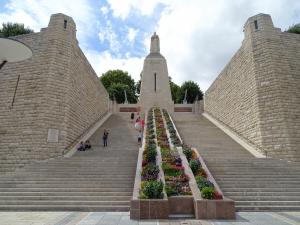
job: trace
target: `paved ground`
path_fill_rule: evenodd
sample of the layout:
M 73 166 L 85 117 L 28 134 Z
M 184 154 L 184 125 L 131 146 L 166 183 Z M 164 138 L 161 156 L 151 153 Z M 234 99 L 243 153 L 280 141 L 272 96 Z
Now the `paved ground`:
M 300 212 L 238 212 L 236 220 L 225 221 L 219 220 L 215 221 L 193 220 L 163 220 L 157 221 L 155 220 L 139 221 L 130 220 L 128 212 L 0 212 L 0 225 L 253 225 L 300 225 Z

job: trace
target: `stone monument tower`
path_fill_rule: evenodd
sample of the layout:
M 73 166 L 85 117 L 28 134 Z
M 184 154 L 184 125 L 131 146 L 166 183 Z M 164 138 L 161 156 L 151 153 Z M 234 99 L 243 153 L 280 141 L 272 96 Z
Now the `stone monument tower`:
M 139 104 L 141 108 L 141 112 L 144 112 L 151 107 L 155 106 L 167 109 L 169 112 L 173 112 L 174 108 L 174 104 L 172 100 L 171 95 L 169 80 L 167 65 L 166 60 L 160 53 L 160 43 L 158 35 L 154 33 L 151 38 L 150 54 L 145 58 L 144 63 L 141 81 L 141 93 L 140 97 Z

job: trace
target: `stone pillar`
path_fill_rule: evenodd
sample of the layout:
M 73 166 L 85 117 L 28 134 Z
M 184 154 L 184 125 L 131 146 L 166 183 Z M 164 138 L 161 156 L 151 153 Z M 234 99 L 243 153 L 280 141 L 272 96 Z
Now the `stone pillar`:
M 166 59 L 160 54 L 160 43 L 158 35 L 155 32 L 151 38 L 150 53 L 146 58 L 145 57 L 142 76 L 141 81 L 141 93 L 140 97 L 139 104 L 141 108 L 141 112 L 145 112 L 147 110 L 152 107 L 159 107 L 167 109 L 169 112 L 173 112 L 174 108 L 174 104 L 172 100 L 170 87 L 169 83 L 169 79 Z

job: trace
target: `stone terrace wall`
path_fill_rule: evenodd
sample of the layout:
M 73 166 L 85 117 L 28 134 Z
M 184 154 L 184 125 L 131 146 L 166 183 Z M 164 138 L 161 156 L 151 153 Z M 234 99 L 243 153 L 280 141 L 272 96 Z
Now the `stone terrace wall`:
M 263 151 L 274 157 L 284 157 L 293 160 L 300 160 L 300 81 L 300 35 L 285 33 L 274 27 L 270 15 L 260 14 L 253 17 L 249 18 L 244 27 L 245 38 L 241 47 L 205 94 L 205 111 L 229 127 L 237 133 L 255 145 Z
M 8 63 L 2 68 L 0 75 L 0 172 L 13 170 L 17 166 L 21 166 L 36 160 L 42 160 L 61 155 L 65 148 L 75 141 L 81 134 L 103 114 L 108 110 L 108 95 L 79 47 L 76 38 L 76 29 L 75 24 L 71 18 L 62 14 L 51 15 L 49 26 L 36 33 L 14 37 L 32 48 L 33 58 L 17 63 Z M 15 101 L 12 107 L 12 101 L 19 74 L 20 76 Z M 66 20 L 66 28 L 63 27 Z
M 251 49 L 251 40 L 244 40 L 240 48 L 233 57 L 210 87 L 205 93 L 204 106 L 204 110 L 215 118 L 224 123 L 236 132 L 252 143 L 259 146 L 261 145 L 260 134 L 260 129 L 258 109 L 258 104 L 256 94 L 256 85 L 253 57 Z

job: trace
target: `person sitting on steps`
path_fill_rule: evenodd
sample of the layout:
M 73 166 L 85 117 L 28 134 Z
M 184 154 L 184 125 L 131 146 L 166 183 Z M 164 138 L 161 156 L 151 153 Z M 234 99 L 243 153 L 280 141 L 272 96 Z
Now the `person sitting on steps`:
M 85 151 L 85 146 L 83 141 L 81 141 L 77 149 L 79 151 Z
M 91 145 L 88 139 L 87 142 L 86 140 L 84 144 L 85 148 L 86 149 L 91 149 L 92 146 Z

